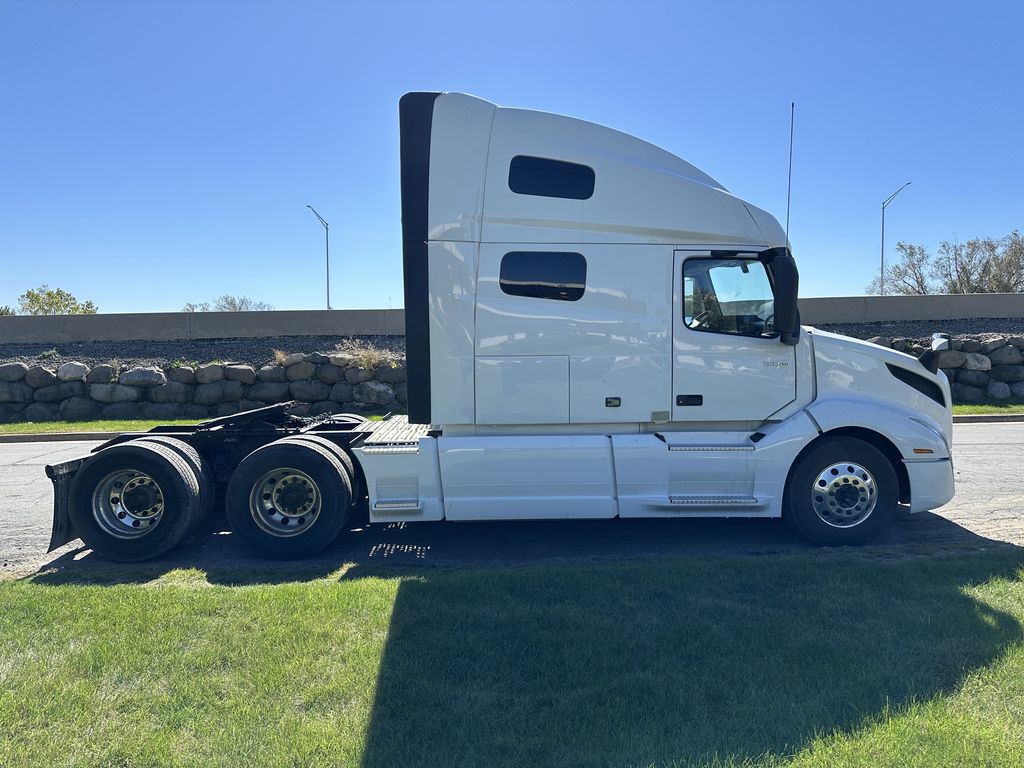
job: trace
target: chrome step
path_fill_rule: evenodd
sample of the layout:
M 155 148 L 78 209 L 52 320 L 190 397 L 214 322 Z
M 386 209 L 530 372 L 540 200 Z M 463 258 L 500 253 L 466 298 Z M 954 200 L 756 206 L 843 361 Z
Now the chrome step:
M 417 454 L 419 451 L 419 445 L 364 445 L 361 450 L 368 455 L 393 454 Z
M 715 507 L 755 507 L 760 503 L 756 497 L 741 495 L 671 495 L 668 497 L 670 505 L 676 506 L 700 508 Z
M 382 421 L 369 423 L 364 427 L 368 434 L 364 446 L 418 446 L 419 440 L 427 435 L 430 429 L 430 425 L 409 424 L 406 416 L 391 416 Z
M 419 499 L 380 499 L 373 504 L 373 511 L 376 513 L 401 512 L 422 511 L 421 505 Z
M 753 445 L 730 443 L 708 443 L 704 444 L 694 443 L 667 443 L 669 451 L 708 452 L 752 451 L 755 449 Z

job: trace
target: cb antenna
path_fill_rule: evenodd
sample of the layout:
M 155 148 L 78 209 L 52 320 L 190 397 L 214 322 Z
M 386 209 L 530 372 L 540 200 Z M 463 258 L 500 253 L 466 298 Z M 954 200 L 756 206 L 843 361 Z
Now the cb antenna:
M 787 188 L 787 203 L 786 226 L 785 232 L 788 246 L 788 237 L 790 218 L 791 184 L 792 178 L 793 139 L 795 116 L 795 102 L 791 102 L 791 120 L 790 131 L 789 154 L 789 162 Z

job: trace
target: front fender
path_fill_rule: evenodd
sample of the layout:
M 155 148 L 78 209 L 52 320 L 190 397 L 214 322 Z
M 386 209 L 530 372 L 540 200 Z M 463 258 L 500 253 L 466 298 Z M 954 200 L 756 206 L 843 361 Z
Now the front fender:
M 874 431 L 884 436 L 896 446 L 905 461 L 951 459 L 950 446 L 943 434 L 942 425 L 928 415 L 885 399 L 861 396 L 853 398 L 825 394 L 805 409 L 823 432 L 846 427 L 855 427 Z M 931 453 L 915 453 L 915 449 L 922 452 L 930 449 Z

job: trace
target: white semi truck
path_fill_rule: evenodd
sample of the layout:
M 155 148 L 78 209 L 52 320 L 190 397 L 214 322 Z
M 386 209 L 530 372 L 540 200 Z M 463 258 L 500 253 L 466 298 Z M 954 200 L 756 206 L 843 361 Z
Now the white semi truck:
M 264 557 L 301 557 L 322 549 L 343 531 L 353 512 L 365 503 L 370 522 L 645 517 L 783 517 L 810 540 L 831 546 L 869 542 L 901 508 L 913 513 L 941 506 L 953 497 L 950 387 L 937 362 L 948 336 L 919 358 L 800 325 L 797 305 L 798 274 L 785 234 L 774 217 L 729 193 L 715 179 L 662 149 L 612 129 L 558 115 L 506 108 L 460 93 L 409 93 L 400 102 L 402 211 L 409 415 L 372 423 L 350 414 L 306 420 L 287 415 L 287 403 L 188 427 L 164 427 L 111 440 L 86 457 L 46 469 L 56 488 L 52 548 L 80 536 L 94 551 L 114 559 L 137 560 L 161 554 L 219 509 L 233 530 Z

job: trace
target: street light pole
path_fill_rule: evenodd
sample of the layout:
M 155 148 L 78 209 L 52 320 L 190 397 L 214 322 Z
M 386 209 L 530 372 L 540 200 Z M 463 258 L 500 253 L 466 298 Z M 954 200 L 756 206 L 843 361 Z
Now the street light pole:
M 325 227 L 325 245 L 326 267 L 326 287 L 327 309 L 331 310 L 330 299 L 330 273 L 329 250 L 329 224 L 312 206 L 307 204 L 307 208 L 311 210 L 320 222 Z
M 909 180 L 881 203 L 881 246 L 880 269 L 880 295 L 885 295 L 884 271 L 885 215 L 886 208 L 905 187 L 911 184 Z

